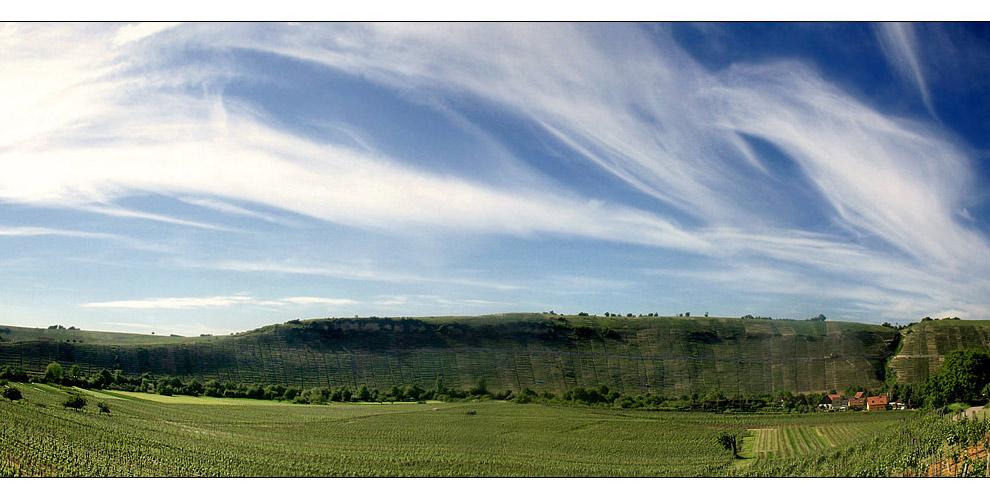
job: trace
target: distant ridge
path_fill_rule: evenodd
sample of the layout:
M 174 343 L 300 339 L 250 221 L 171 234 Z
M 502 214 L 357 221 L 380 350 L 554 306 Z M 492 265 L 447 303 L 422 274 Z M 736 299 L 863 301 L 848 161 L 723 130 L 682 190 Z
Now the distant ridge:
M 490 389 L 530 389 L 560 393 L 570 388 L 606 386 L 627 393 L 650 392 L 676 396 L 718 389 L 726 395 L 772 394 L 777 391 L 820 392 L 852 386 L 879 387 L 886 376 L 885 367 L 900 339 L 897 329 L 848 322 L 689 317 L 611 317 L 514 313 L 476 317 L 354 318 L 295 320 L 230 336 L 176 337 L 6 327 L 6 335 L 0 330 L 0 364 L 20 365 L 30 373 L 41 373 L 50 361 L 80 365 L 88 374 L 105 368 L 137 375 L 142 373 L 304 387 L 366 385 L 380 388 L 416 384 L 431 389 L 439 378 L 449 387 L 469 387 L 484 376 Z

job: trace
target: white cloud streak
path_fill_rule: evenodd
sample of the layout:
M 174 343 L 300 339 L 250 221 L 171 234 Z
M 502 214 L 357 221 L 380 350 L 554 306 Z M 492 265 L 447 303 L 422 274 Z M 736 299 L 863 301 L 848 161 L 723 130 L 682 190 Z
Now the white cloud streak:
M 874 24 L 874 30 L 883 51 L 889 63 L 905 80 L 916 86 L 925 106 L 933 117 L 937 116 L 935 112 L 931 97 L 917 49 L 918 43 L 913 23 L 905 22 L 883 22 Z
M 253 302 L 252 297 L 242 296 L 213 296 L 211 297 L 175 297 L 142 299 L 84 303 L 81 307 L 92 308 L 142 309 L 185 309 L 227 307 L 238 304 L 244 304 Z
M 129 24 L 120 28 L 114 40 L 115 44 L 121 45 L 134 42 L 172 28 L 182 23 L 172 22 L 142 22 L 144 23 Z
M 335 306 L 342 306 L 360 304 L 356 300 L 341 298 L 309 297 L 289 297 L 272 300 L 265 300 L 257 299 L 249 295 L 231 295 L 229 296 L 192 297 L 171 297 L 84 303 L 80 307 L 91 308 L 128 309 L 181 309 L 224 308 L 233 306 L 254 305 L 280 307 Z
M 286 225 L 287 223 L 273 216 L 256 211 L 247 209 L 236 205 L 219 200 L 214 199 L 190 197 L 181 197 L 180 200 L 189 204 L 225 213 L 255 218 L 269 222 Z
M 164 246 L 143 241 L 129 237 L 115 234 L 62 229 L 57 228 L 30 226 L 0 226 L 0 236 L 15 237 L 56 236 L 62 237 L 92 239 L 111 241 L 133 248 L 152 251 L 166 252 L 170 249 Z
M 315 265 L 268 261 L 249 261 L 231 260 L 217 262 L 185 263 L 186 266 L 244 272 L 258 272 L 323 276 L 352 280 L 392 282 L 397 283 L 435 283 L 485 288 L 506 291 L 518 290 L 523 287 L 515 284 L 440 276 L 427 276 L 399 270 L 392 271 L 369 268 L 365 266 L 325 264 Z

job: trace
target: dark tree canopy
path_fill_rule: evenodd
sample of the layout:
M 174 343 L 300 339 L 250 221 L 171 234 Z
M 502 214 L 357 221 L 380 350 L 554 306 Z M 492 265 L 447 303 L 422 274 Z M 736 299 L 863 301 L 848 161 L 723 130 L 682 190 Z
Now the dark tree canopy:
M 57 362 L 53 362 L 48 364 L 45 371 L 44 378 L 45 382 L 50 382 L 59 383 L 63 377 L 63 369 L 61 365 Z
M 2 396 L 3 397 L 9 400 L 14 401 L 22 399 L 22 395 L 18 389 L 13 387 L 7 387 L 3 389 Z
M 975 349 L 963 349 L 950 352 L 945 358 L 943 363 L 938 370 L 929 377 L 926 386 L 926 393 L 930 404 L 935 407 L 941 407 L 954 402 L 963 402 L 973 404 L 981 402 L 985 399 L 981 393 L 983 389 L 990 381 L 990 357 L 985 352 Z

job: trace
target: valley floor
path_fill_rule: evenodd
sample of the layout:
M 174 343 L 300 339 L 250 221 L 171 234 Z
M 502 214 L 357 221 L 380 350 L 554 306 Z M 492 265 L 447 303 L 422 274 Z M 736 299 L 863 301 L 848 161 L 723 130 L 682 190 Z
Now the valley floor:
M 911 412 L 787 415 L 764 415 L 656 412 L 496 402 L 403 404 L 364 404 L 296 405 L 288 403 L 69 389 L 40 384 L 13 384 L 25 397 L 20 401 L 0 400 L 0 476 L 149 477 L 292 477 L 391 476 L 530 477 L 582 476 L 603 477 L 664 476 L 688 477 L 733 475 L 744 464 L 809 453 L 863 437 L 911 418 Z M 719 432 L 749 434 L 743 453 L 750 460 L 737 460 L 715 440 Z M 71 392 L 81 394 L 89 403 L 82 410 L 73 410 L 61 406 Z M 96 404 L 103 403 L 111 413 L 100 413 Z

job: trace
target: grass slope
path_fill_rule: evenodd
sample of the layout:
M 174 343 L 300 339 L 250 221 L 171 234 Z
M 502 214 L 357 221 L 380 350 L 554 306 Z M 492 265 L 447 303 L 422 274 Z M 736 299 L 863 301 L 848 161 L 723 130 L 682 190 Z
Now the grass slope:
M 151 373 L 249 383 L 280 384 L 301 387 L 367 385 L 384 389 L 409 383 L 431 388 L 439 377 L 450 387 L 467 387 L 483 376 L 492 390 L 525 388 L 560 393 L 576 386 L 605 386 L 627 393 L 651 392 L 674 396 L 717 389 L 728 395 L 774 393 L 779 390 L 818 392 L 858 385 L 878 388 L 884 376 L 884 360 L 891 355 L 898 334 L 894 329 L 856 323 L 708 318 L 563 316 L 526 313 L 468 317 L 326 319 L 289 322 L 231 336 L 185 338 L 135 335 L 119 339 L 105 332 L 57 331 L 75 337 L 71 339 L 7 336 L 0 343 L 0 364 L 20 365 L 30 372 L 41 373 L 49 361 L 79 365 L 90 374 L 104 368 L 121 369 L 130 374 Z
M 748 415 L 652 412 L 491 402 L 477 403 L 292 405 L 287 403 L 249 404 L 222 404 L 207 397 L 193 405 L 187 398 L 165 398 L 161 401 L 117 393 L 100 400 L 110 408 L 110 415 L 98 413 L 94 399 L 80 411 L 63 408 L 60 403 L 68 398 L 68 391 L 46 385 L 13 383 L 26 397 L 17 403 L 0 399 L 0 476 L 206 476 L 210 477 L 293 476 L 712 476 L 735 474 L 732 454 L 715 443 L 719 431 L 741 432 L 754 426 L 788 428 L 806 426 L 829 429 L 832 421 L 847 429 L 860 420 L 836 415 Z M 894 423 L 896 415 L 857 417 Z

